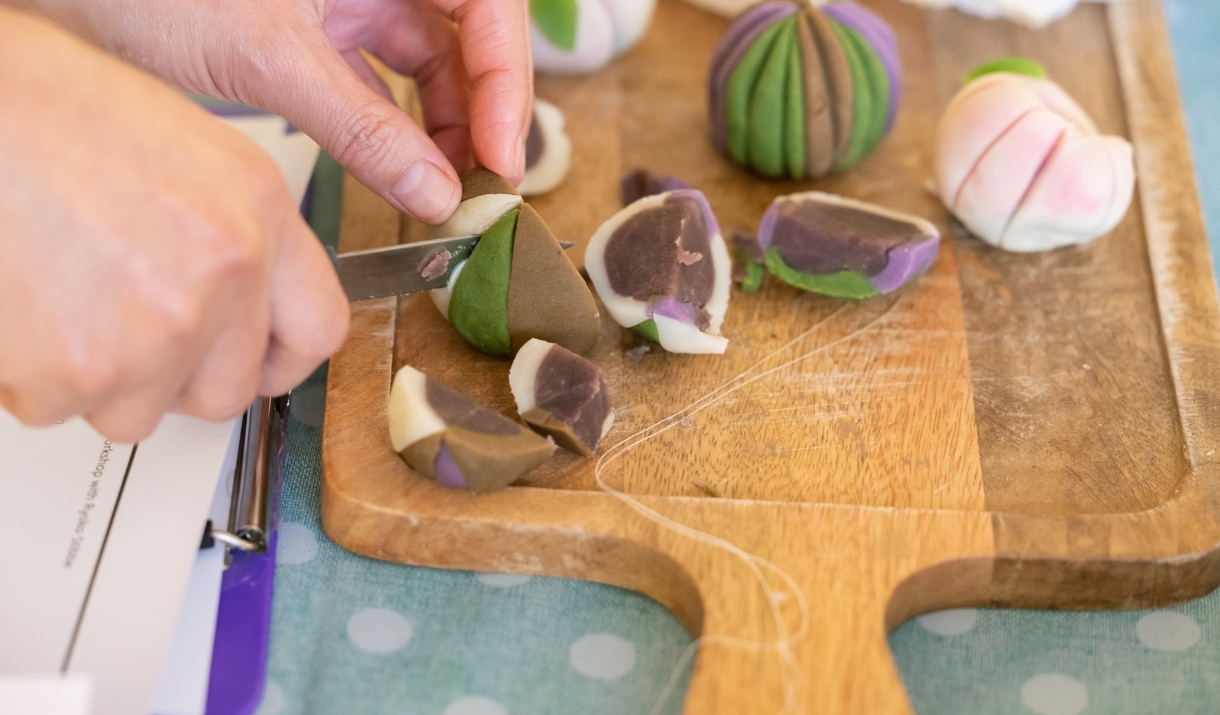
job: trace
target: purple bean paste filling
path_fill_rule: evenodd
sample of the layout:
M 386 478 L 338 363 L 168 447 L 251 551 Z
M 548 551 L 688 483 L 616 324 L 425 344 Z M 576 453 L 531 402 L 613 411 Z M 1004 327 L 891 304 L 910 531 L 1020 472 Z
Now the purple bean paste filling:
M 759 243 L 766 249 L 774 247 L 787 266 L 803 273 L 814 275 L 827 275 L 850 269 L 870 279 L 885 272 L 893 250 L 907 243 L 926 243 L 932 238 L 913 223 L 857 208 L 815 199 L 777 201 L 767 210 L 760 228 Z

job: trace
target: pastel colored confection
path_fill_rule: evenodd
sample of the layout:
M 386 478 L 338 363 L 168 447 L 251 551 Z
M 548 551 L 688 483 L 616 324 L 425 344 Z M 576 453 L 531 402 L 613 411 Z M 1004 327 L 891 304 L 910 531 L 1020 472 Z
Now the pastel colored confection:
M 548 459 L 556 449 L 553 442 L 507 418 L 478 404 L 468 397 L 409 366 L 404 366 L 396 374 L 392 382 L 387 409 L 392 448 L 416 471 L 446 487 L 484 492 L 502 489 Z
M 794 287 L 834 297 L 857 300 L 892 292 L 914 281 L 928 269 L 937 255 L 940 238 L 938 229 L 927 220 L 871 204 L 821 192 L 812 191 L 777 197 L 763 215 L 757 238 L 735 236 L 739 262 L 765 266 L 768 272 Z M 761 267 L 743 277 L 743 290 L 753 290 L 761 279 Z
M 592 349 L 600 335 L 600 316 L 589 288 L 538 213 L 513 193 L 509 183 L 486 169 L 477 168 L 463 177 L 463 199 L 453 217 L 436 231 L 440 237 L 482 235 L 469 257 L 454 268 L 447 286 L 431 292 L 435 304 L 467 342 L 484 353 L 508 357 L 533 337 L 542 338 L 583 354 Z
M 614 416 L 604 371 L 593 362 L 560 346 L 533 338 L 517 353 L 509 373 L 509 383 L 521 418 L 534 430 L 553 439 L 561 448 L 586 456 L 593 454 L 613 424 Z
M 529 0 L 530 40 L 535 68 L 539 71 L 554 74 L 582 74 L 598 69 L 636 44 L 645 32 L 652 18 L 656 0 Z
M 971 232 L 989 244 L 1014 252 L 1033 252 L 1086 243 L 1113 230 L 1126 213 L 1133 197 L 1135 175 L 1132 145 L 1122 137 L 1102 135 L 1084 110 L 1033 62 L 1009 58 L 981 68 L 949 104 L 938 126 L 935 156 L 935 173 L 938 192 L 944 203 Z
M 665 350 L 675 353 L 723 353 L 729 341 L 719 334 L 729 302 L 732 263 L 717 223 L 702 192 L 684 188 L 640 198 L 614 215 L 595 232 L 586 249 L 585 266 L 597 292 L 614 321 L 660 344 Z
M 570 168 L 572 148 L 571 142 L 564 130 L 565 121 L 562 111 L 556 106 L 542 99 L 535 99 L 532 119 L 526 142 L 526 167 L 523 180 L 517 189 L 522 196 L 532 196 L 544 194 L 556 188 L 566 176 Z
M 768 0 L 748 9 L 729 27 L 714 54 L 708 78 L 709 110 L 714 142 L 736 164 L 765 177 L 798 179 L 848 169 L 869 155 L 892 129 L 901 95 L 902 74 L 893 30 L 873 13 L 849 1 L 819 6 L 795 0 Z
M 987 19 L 1007 19 L 1035 29 L 1039 29 L 1068 14 L 1076 7 L 1080 0 L 904 0 L 907 2 L 922 6 L 936 8 L 954 7 L 962 12 Z M 1113 0 L 1091 0 L 1095 2 L 1105 2 Z
M 626 174 L 620 181 L 620 192 L 623 206 L 627 206 L 643 197 L 674 190 L 691 188 L 688 184 L 678 178 L 655 174 L 642 168 Z

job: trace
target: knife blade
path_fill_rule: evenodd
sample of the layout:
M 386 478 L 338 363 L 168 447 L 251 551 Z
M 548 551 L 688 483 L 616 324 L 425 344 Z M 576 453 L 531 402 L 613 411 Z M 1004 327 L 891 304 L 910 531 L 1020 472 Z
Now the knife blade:
M 477 236 L 438 239 L 339 254 L 329 247 L 327 249 L 348 299 L 352 302 L 438 289 L 447 285 L 455 268 L 468 258 L 481 237 Z M 560 242 L 565 251 L 572 243 Z

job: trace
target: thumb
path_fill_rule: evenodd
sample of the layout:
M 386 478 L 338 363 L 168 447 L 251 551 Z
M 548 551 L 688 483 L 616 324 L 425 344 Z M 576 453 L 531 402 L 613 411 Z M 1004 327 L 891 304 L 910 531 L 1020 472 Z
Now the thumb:
M 457 173 L 434 142 L 404 111 L 367 85 L 328 43 L 322 47 L 304 47 L 283 67 L 285 76 L 272 73 L 268 78 L 275 86 L 266 96 L 267 108 L 283 116 L 314 139 L 356 178 L 397 208 L 427 223 L 438 224 L 447 219 L 456 208 L 461 196 L 461 186 Z

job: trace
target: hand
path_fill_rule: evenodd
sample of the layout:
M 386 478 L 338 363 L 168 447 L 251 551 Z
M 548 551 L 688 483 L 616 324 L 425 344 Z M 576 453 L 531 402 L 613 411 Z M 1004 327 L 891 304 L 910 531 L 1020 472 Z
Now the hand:
M 524 144 L 531 114 L 532 81 L 524 0 L 145 0 L 0 0 L 25 6 L 50 17 L 101 46 L 184 89 L 268 109 L 283 116 L 314 138 L 358 179 L 397 207 L 424 221 L 438 223 L 449 217 L 460 199 L 458 173 L 472 164 L 472 151 L 481 164 L 518 184 L 524 173 Z M 417 80 L 426 117 L 427 135 L 388 99 L 383 86 L 359 54 L 362 47 L 392 68 Z
M 238 415 L 257 393 L 281 394 L 295 385 L 341 344 L 347 329 L 348 305 L 324 251 L 301 218 L 281 175 L 262 150 L 164 85 L 44 21 L 0 7 L 0 225 L 0 405 L 28 424 L 43 425 L 81 413 L 108 438 L 129 443 L 147 436 L 168 410 L 216 420 Z

